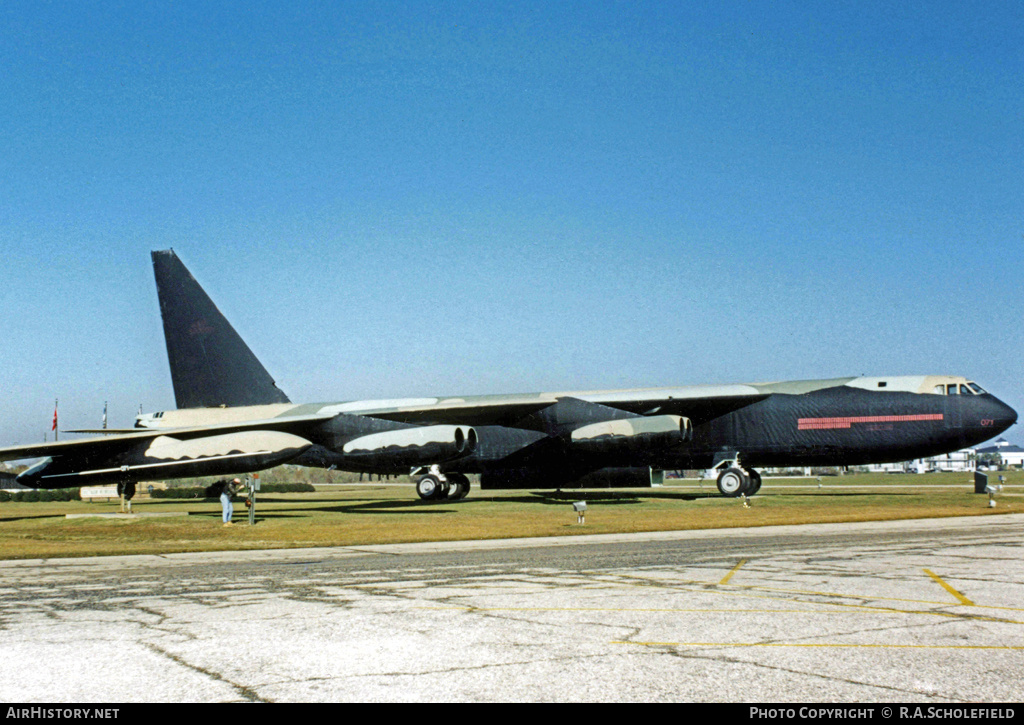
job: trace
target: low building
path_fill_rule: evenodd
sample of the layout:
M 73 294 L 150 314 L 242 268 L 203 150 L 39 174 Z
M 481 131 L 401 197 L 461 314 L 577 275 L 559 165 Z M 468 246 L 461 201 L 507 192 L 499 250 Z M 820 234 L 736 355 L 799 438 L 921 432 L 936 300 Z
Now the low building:
M 987 459 L 994 456 L 998 456 L 998 463 L 1008 466 L 1024 467 L 1024 448 L 1011 444 L 1001 437 L 996 441 L 994 445 L 977 449 L 978 458 Z
M 977 461 L 977 451 L 971 447 L 942 455 L 902 462 L 872 465 L 866 467 L 869 472 L 902 473 L 956 472 L 971 472 L 976 469 Z

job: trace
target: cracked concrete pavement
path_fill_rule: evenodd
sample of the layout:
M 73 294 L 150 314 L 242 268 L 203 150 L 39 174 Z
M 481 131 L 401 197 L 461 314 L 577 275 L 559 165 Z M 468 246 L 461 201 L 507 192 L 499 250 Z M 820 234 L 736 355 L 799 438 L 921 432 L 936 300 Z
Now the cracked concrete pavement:
M 1002 515 L 975 518 L 544 539 L 35 561 L 0 561 L 0 698 L 7 702 L 440 701 L 1015 702 L 1024 698 L 1024 567 L 1021 563 L 1023 516 Z

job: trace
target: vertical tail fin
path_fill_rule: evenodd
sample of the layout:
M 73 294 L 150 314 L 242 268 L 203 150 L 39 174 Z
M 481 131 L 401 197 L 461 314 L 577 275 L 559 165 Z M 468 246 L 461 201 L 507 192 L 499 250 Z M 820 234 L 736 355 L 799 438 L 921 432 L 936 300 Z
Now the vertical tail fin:
M 152 258 L 177 408 L 255 405 L 290 402 L 249 348 L 172 250 L 152 251 Z

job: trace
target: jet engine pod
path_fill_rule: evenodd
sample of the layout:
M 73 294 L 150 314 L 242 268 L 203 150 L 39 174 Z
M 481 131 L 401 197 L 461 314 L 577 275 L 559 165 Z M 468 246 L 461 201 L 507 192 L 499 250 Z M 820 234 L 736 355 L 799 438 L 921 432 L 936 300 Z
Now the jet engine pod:
M 266 469 L 289 461 L 308 449 L 312 443 L 303 438 L 283 432 L 257 430 L 182 440 L 168 436 L 159 436 L 118 455 L 102 461 L 80 459 L 72 454 L 49 458 L 20 475 L 17 480 L 24 485 L 37 488 L 56 488 L 170 478 L 246 473 Z
M 688 441 L 692 436 L 692 429 L 689 419 L 674 415 L 661 415 L 658 416 L 630 418 L 606 421 L 587 425 L 572 431 L 570 438 L 571 447 L 578 451 L 592 453 L 616 453 L 650 451 L 675 446 Z
M 467 456 L 475 451 L 477 444 L 477 432 L 470 426 L 434 425 L 381 432 L 359 437 L 344 444 L 342 452 L 347 465 L 372 471 L 401 471 L 411 467 L 435 464 Z

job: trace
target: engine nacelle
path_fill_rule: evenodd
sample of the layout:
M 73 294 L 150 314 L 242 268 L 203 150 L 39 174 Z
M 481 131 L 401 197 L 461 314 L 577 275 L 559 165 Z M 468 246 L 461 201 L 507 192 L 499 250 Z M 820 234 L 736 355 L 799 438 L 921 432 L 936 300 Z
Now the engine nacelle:
M 570 443 L 573 449 L 581 452 L 617 454 L 659 450 L 680 445 L 692 438 L 692 429 L 689 419 L 674 415 L 662 415 L 611 420 L 587 425 L 572 431 L 570 437 Z
M 480 478 L 480 488 L 484 490 L 493 489 L 544 489 L 609 488 L 648 488 L 654 485 L 661 485 L 664 481 L 664 471 L 647 467 L 609 467 L 577 476 L 550 470 L 536 469 L 515 469 L 484 472 Z
M 367 435 L 349 441 L 342 446 L 342 454 L 346 467 L 371 471 L 403 471 L 413 467 L 445 462 L 464 457 L 474 452 L 477 445 L 477 432 L 470 426 L 434 425 L 381 432 Z
M 46 459 L 18 476 L 17 483 L 34 488 L 57 488 L 150 480 L 246 473 L 258 471 L 288 462 L 310 447 L 308 440 L 288 433 L 259 430 L 181 440 L 168 436 L 161 436 L 148 440 L 129 451 L 105 461 L 83 460 L 71 454 Z

